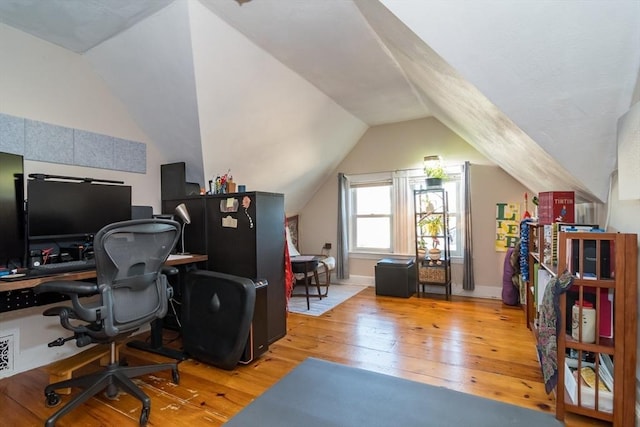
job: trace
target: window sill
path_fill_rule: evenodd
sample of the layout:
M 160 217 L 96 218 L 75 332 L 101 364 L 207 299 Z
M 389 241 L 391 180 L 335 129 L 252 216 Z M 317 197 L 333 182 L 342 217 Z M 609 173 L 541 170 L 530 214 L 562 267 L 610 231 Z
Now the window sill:
M 353 259 L 374 260 L 378 260 L 382 258 L 388 258 L 411 259 L 415 259 L 415 255 L 411 254 L 399 254 L 383 252 L 376 253 L 370 252 L 350 252 L 349 257 Z M 451 264 L 463 264 L 463 257 L 457 256 L 451 256 Z

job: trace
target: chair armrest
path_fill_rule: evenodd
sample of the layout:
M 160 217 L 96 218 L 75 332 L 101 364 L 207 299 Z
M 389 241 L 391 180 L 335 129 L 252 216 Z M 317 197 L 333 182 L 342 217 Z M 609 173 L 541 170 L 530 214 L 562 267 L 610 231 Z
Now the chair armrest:
M 328 256 L 324 256 L 326 257 L 318 261 L 324 265 L 325 271 L 329 271 L 334 269 L 335 267 L 335 258 Z
M 179 272 L 178 268 L 174 266 L 164 265 L 163 265 L 160 272 L 166 276 L 173 276 L 178 274 Z
M 90 296 L 98 293 L 98 285 L 95 283 L 76 281 L 53 281 L 51 282 L 46 282 L 38 285 L 33 288 L 34 292 L 37 294 L 48 292 L 55 292 L 69 295 Z

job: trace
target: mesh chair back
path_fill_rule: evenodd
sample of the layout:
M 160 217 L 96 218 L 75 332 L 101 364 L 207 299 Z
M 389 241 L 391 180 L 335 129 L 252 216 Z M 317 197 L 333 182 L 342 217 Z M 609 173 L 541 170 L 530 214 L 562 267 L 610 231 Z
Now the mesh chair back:
M 180 227 L 176 221 L 157 219 L 143 219 L 114 223 L 106 226 L 96 234 L 94 241 L 94 249 L 99 290 L 102 297 L 102 307 L 106 312 L 100 314 L 104 321 L 104 331 L 107 336 L 114 336 L 134 329 L 166 314 L 168 302 L 166 277 L 161 274 L 161 268 L 178 240 Z

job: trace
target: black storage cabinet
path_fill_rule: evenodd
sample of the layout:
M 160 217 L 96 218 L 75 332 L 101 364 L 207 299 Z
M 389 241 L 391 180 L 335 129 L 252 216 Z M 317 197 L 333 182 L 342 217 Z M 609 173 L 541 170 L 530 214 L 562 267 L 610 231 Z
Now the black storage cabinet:
M 376 295 L 402 297 L 407 298 L 411 296 L 415 293 L 416 285 L 416 271 L 413 259 L 399 259 L 385 258 L 378 261 L 375 267 L 375 287 Z
M 188 252 L 208 255 L 207 270 L 253 279 L 258 278 L 266 279 L 268 286 L 259 293 L 266 293 L 267 307 L 265 320 L 268 331 L 268 343 L 271 344 L 286 335 L 286 301 L 284 257 L 285 237 L 284 224 L 285 218 L 283 194 L 263 192 L 247 192 L 215 195 L 197 196 L 162 201 L 163 213 L 172 214 L 179 203 L 185 203 L 191 217 L 191 223 L 185 226 L 185 247 Z M 223 226 L 223 219 L 230 219 L 236 222 L 231 226 Z M 245 197 L 249 203 L 246 211 L 243 206 Z M 232 198 L 236 202 L 227 206 Z M 259 311 L 255 316 L 262 316 Z

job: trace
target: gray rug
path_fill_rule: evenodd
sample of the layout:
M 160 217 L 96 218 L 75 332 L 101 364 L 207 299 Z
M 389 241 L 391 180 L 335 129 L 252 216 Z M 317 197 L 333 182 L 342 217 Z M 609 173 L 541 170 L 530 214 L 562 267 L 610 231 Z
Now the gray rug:
M 304 286 L 297 286 L 293 292 L 293 296 L 289 299 L 288 306 L 289 311 L 301 314 L 313 316 L 319 316 L 336 307 L 340 304 L 364 290 L 367 286 L 340 284 L 332 284 L 329 288 L 328 296 L 324 297 L 320 300 L 317 296 L 316 288 L 310 289 L 310 293 L 315 292 L 316 296 L 310 296 L 310 308 L 307 310 L 305 292 Z
M 416 426 L 495 427 L 507 426 L 556 427 L 563 425 L 553 415 L 450 390 L 312 358 L 308 358 L 224 425 L 230 427 L 249 427 L 253 426 L 268 427 L 327 427 L 331 426 L 350 427 Z

